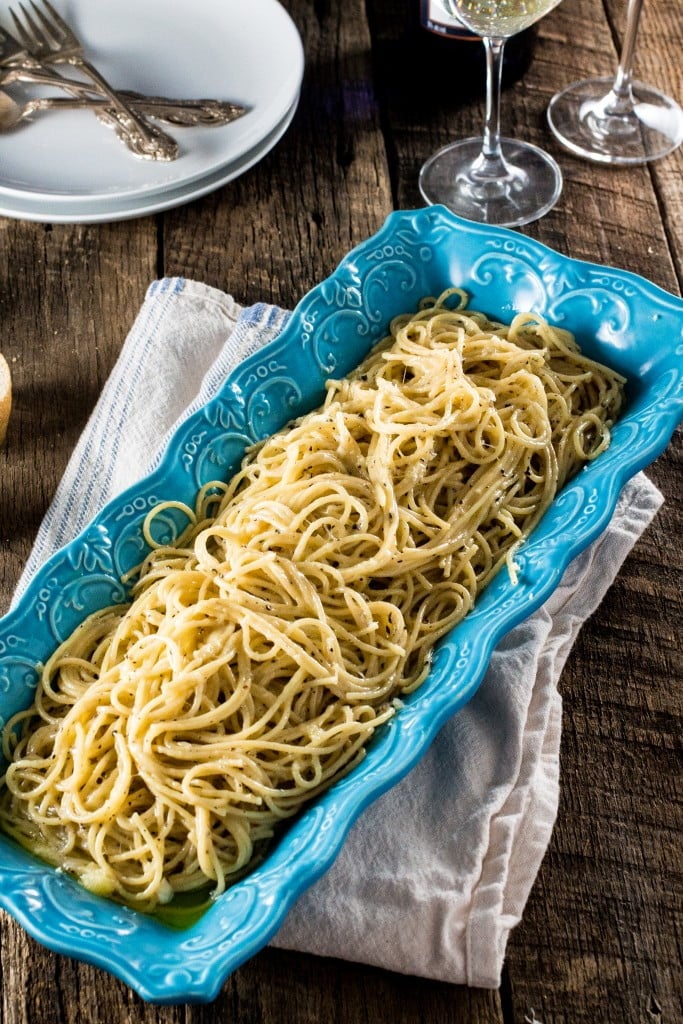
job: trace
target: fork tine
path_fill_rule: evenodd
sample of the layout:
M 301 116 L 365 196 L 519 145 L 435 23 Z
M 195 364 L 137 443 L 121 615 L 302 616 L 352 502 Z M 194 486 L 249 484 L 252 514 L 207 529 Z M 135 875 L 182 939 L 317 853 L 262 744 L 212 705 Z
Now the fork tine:
M 53 32 L 60 33 L 60 40 L 68 40 L 72 42 L 76 42 L 74 34 L 70 27 L 59 14 L 48 0 L 41 0 L 42 6 L 49 14 L 52 20 L 50 21 L 45 14 L 37 5 L 34 0 L 30 0 L 32 6 L 45 25 L 50 27 Z
M 0 62 L 11 60 L 24 56 L 28 53 L 28 49 L 23 41 L 12 36 L 0 25 Z
M 52 40 L 54 44 L 59 45 L 64 41 L 64 33 L 58 24 L 54 24 L 33 0 L 29 1 L 36 16 L 39 20 L 48 36 Z M 35 22 L 30 21 L 30 16 L 21 2 L 20 6 L 24 11 L 25 16 L 29 19 L 31 26 L 35 31 Z
M 19 19 L 15 11 L 10 8 L 9 12 L 13 21 L 18 37 L 27 49 L 32 50 L 35 46 L 35 41 Z
M 41 48 L 48 50 L 52 48 L 52 42 L 41 29 L 22 2 L 18 5 L 24 20 L 23 25 L 18 15 L 10 7 L 10 13 L 16 28 L 22 31 L 22 38 L 29 49 L 34 50 Z

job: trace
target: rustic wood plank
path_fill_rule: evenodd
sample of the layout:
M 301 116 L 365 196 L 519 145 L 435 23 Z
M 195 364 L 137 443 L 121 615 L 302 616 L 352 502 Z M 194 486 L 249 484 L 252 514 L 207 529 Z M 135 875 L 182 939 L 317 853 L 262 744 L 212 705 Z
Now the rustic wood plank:
M 679 0 L 660 0 L 656 3 L 645 3 L 642 10 L 634 62 L 634 77 L 661 90 L 683 105 L 683 63 L 680 58 L 683 47 L 683 13 Z M 679 290 L 683 290 L 683 193 L 680 184 L 683 179 L 683 146 L 665 158 L 652 163 L 648 168 L 659 199 L 660 213 L 676 269 Z M 625 21 L 625 5 L 617 0 L 606 0 L 608 16 L 620 51 Z
M 503 1024 L 498 993 L 475 990 L 399 975 L 362 965 L 302 955 L 268 948 L 235 974 L 214 1006 L 189 1009 L 186 1024 L 209 1024 L 215 1020 L 257 1021 L 261 1024 L 348 1024 L 352 1022 L 390 1022 L 394 1024 L 455 1024 L 463 1020 L 471 1024 Z
M 0 450 L 0 536 L 4 551 L 0 564 L 0 606 L 6 607 L 31 546 L 35 533 L 63 472 L 64 466 L 108 375 L 154 271 L 156 231 L 152 220 L 101 226 L 28 224 L 0 218 L 0 298 L 1 348 L 12 369 L 14 405 L 6 442 Z
M 507 958 L 516 1013 L 532 1005 L 541 1020 L 591 1024 L 598 1020 L 617 1020 L 630 1024 L 676 1020 L 681 1018 L 680 955 L 676 940 L 683 870 L 680 854 L 683 807 L 680 779 L 681 684 L 683 667 L 680 643 L 682 554 L 674 539 L 681 534 L 681 465 L 683 446 L 680 435 L 649 472 L 668 498 L 656 521 L 635 547 L 601 607 L 580 634 L 563 674 L 564 719 L 561 802 L 553 841 L 521 924 L 512 936 Z

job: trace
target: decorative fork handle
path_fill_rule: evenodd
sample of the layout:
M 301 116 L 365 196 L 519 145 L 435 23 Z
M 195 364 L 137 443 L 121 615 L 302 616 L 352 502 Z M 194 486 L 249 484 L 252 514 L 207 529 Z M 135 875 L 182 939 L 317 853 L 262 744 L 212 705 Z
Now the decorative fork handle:
M 109 101 L 106 120 L 115 127 L 117 134 L 133 153 L 146 159 L 171 161 L 178 156 L 179 149 L 176 141 L 156 126 L 151 125 L 135 112 L 108 83 L 91 63 L 77 54 L 55 59 L 49 63 L 65 63 L 78 69 L 90 78 L 102 97 Z
M 150 96 L 130 90 L 121 90 L 120 94 L 135 112 L 178 126 L 214 126 L 228 124 L 247 113 L 247 108 L 231 102 L 212 99 L 183 99 L 158 96 Z M 99 114 L 110 109 L 107 100 L 96 94 L 84 83 L 68 79 L 48 69 L 18 67 L 0 69 L 0 86 L 10 84 L 14 81 L 59 87 L 71 93 L 72 98 L 56 97 L 39 97 L 28 101 L 25 105 L 26 113 L 55 109 L 90 109 Z
M 114 99 L 113 104 L 102 96 L 102 91 L 98 88 L 96 92 L 103 107 L 100 113 L 100 119 L 116 130 L 117 134 L 130 150 L 137 155 L 147 159 L 172 160 L 178 156 L 178 145 L 172 138 L 153 125 L 145 124 L 143 136 L 135 128 L 139 116 L 131 111 L 130 115 L 121 113 L 121 101 Z M 88 98 L 92 99 L 93 88 L 85 83 L 74 80 L 60 74 L 41 62 L 31 58 L 27 58 L 20 63 L 0 69 L 0 83 L 6 85 L 17 81 L 32 84 L 42 84 L 57 87 L 69 93 L 79 101 Z
M 180 99 L 145 95 L 131 90 L 123 90 L 119 93 L 133 109 L 155 118 L 179 126 L 227 124 L 243 116 L 247 111 L 245 107 L 231 102 L 212 99 Z
M 186 127 L 197 126 L 217 126 L 227 124 L 245 114 L 245 108 L 233 104 L 212 100 L 183 100 L 141 96 L 137 99 L 136 94 L 128 93 L 127 99 L 132 109 L 139 113 L 174 125 Z M 71 109 L 90 110 L 111 126 L 112 109 L 106 100 L 79 95 L 71 98 L 51 97 L 40 97 L 29 100 L 23 106 L 26 115 L 43 111 Z

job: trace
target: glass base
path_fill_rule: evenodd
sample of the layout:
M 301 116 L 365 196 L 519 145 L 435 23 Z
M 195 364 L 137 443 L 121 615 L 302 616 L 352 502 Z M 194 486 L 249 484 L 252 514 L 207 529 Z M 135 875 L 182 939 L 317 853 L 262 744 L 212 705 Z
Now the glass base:
M 505 165 L 503 178 L 480 160 L 482 138 L 469 138 L 446 146 L 431 157 L 422 167 L 419 178 L 420 192 L 428 204 L 443 204 L 456 214 L 476 222 L 509 227 L 519 226 L 540 218 L 554 206 L 562 192 L 562 175 L 556 162 L 542 150 L 531 144 L 506 138 L 500 140 Z
M 673 99 L 653 88 L 638 82 L 632 82 L 633 105 L 623 111 L 615 112 L 613 102 L 616 98 L 611 91 L 614 84 L 614 78 L 597 78 L 576 83 L 554 96 L 549 105 L 547 115 L 550 127 L 559 142 L 574 154 L 594 161 L 612 164 L 639 164 L 666 156 L 678 147 L 683 140 L 683 111 Z

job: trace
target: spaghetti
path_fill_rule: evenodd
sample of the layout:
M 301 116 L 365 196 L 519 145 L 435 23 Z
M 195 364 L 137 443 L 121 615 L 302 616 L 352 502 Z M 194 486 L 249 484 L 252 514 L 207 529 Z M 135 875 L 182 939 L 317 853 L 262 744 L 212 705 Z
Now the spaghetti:
M 570 334 L 526 313 L 505 327 L 467 309 L 465 293 L 452 289 L 391 323 L 391 333 L 348 378 L 328 382 L 325 404 L 251 450 L 232 482 L 204 487 L 194 509 L 185 509 L 191 524 L 173 547 L 154 545 L 150 519 L 144 528 L 153 548 L 136 575 L 131 605 L 104 609 L 90 616 L 45 664 L 33 705 L 6 725 L 3 748 L 10 763 L 0 789 L 0 821 L 5 830 L 47 860 L 78 876 L 86 887 L 149 911 L 177 894 L 211 885 L 215 894 L 257 857 L 279 824 L 357 764 L 374 730 L 394 714 L 396 702 L 425 680 L 434 643 L 469 611 L 476 596 L 533 528 L 563 483 L 586 461 L 604 450 L 622 399 L 622 377 L 582 355 Z

